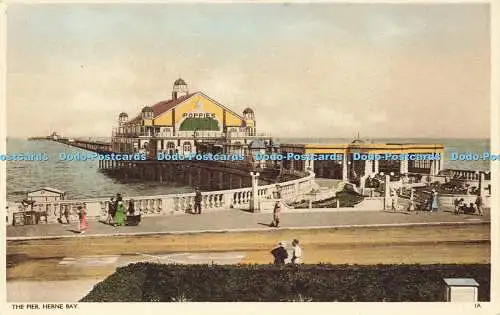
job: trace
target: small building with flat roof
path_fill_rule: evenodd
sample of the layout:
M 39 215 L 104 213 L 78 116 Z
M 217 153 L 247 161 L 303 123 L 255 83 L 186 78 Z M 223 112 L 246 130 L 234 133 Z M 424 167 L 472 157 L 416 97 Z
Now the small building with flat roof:
M 281 144 L 280 148 L 282 155 L 289 158 L 283 159 L 281 167 L 285 171 L 304 171 L 311 170 L 319 177 L 352 181 L 363 176 L 381 173 L 401 175 L 415 174 L 426 175 L 437 175 L 444 167 L 444 145 L 440 144 L 396 143 L 367 143 L 360 139 L 355 139 L 351 144 Z M 294 154 L 293 158 L 288 154 Z M 298 158 L 304 156 L 303 160 Z
M 60 200 L 64 200 L 66 195 L 67 194 L 63 191 L 55 188 L 48 187 L 44 187 L 27 193 L 27 200 L 38 202 L 47 202 Z

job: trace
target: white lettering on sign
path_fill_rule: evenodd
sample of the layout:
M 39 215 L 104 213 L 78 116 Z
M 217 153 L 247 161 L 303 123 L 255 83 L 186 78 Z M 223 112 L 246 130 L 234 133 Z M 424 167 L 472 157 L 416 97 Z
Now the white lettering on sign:
M 192 118 L 214 118 L 216 117 L 215 113 L 183 113 L 183 117 Z

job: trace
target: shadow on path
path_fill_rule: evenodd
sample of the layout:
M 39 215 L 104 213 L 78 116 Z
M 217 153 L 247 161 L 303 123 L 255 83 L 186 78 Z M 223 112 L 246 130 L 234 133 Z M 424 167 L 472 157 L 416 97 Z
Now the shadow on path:
M 269 223 L 258 222 L 259 225 L 262 225 L 267 227 L 271 227 L 273 226 Z

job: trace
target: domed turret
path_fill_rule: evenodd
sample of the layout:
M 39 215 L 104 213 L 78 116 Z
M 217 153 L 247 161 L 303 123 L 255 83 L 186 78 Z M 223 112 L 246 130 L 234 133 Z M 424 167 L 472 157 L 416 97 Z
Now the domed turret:
M 180 97 L 185 96 L 188 94 L 188 90 L 187 83 L 181 78 L 180 78 L 176 80 L 173 85 L 172 95 L 172 99 L 174 99 L 174 100 Z
M 121 125 L 127 122 L 128 120 L 128 114 L 124 112 L 123 112 L 119 114 L 119 119 L 118 117 L 119 125 Z
M 252 136 L 255 135 L 255 127 L 256 123 L 255 120 L 255 116 L 254 112 L 251 108 L 247 107 L 243 112 L 243 120 L 244 118 L 243 125 L 246 127 L 248 135 Z
M 251 108 L 247 107 L 243 112 L 243 116 L 245 120 L 251 120 L 255 119 L 254 115 L 254 111 Z
M 177 79 L 174 83 L 174 87 L 176 85 L 187 85 L 185 81 L 181 78 Z
M 148 120 L 153 119 L 154 113 L 153 108 L 149 106 L 145 106 L 142 110 L 142 118 L 146 120 Z

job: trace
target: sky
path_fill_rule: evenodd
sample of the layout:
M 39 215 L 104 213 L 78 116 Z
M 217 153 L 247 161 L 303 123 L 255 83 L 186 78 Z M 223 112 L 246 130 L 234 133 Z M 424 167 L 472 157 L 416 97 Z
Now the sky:
M 485 4 L 346 4 L 332 3 L 301 4 L 190 4 L 9 4 L 7 11 L 7 129 L 9 138 L 46 135 L 54 130 L 69 136 L 109 136 L 120 112 L 135 116 L 143 107 L 171 97 L 172 84 L 180 76 L 188 83 L 190 91 L 201 91 L 238 113 L 251 106 L 255 113 L 258 132 L 268 132 L 277 137 L 353 137 L 357 135 L 373 138 L 488 138 L 490 133 L 490 39 L 489 6 Z

